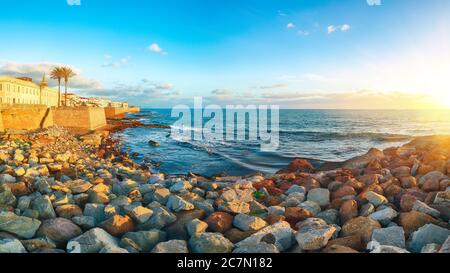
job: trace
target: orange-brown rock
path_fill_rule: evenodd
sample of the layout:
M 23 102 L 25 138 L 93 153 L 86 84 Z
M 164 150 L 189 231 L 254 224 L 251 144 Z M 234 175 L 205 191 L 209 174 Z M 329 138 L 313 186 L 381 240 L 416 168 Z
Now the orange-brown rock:
M 300 172 L 312 173 L 314 170 L 314 168 L 309 161 L 302 159 L 296 159 L 288 165 L 288 166 L 277 172 L 279 174 L 287 173 Z
M 313 216 L 311 212 L 305 209 L 297 207 L 291 207 L 285 209 L 285 215 L 284 215 L 287 222 L 289 222 L 293 227 L 297 223 Z
M 364 217 L 360 216 L 352 219 L 348 221 L 342 226 L 342 230 L 341 233 L 344 237 L 353 235 L 360 236 L 365 243 L 368 243 L 371 239 L 372 234 L 374 229 L 381 228 L 381 226 L 378 221 L 368 217 Z
M 306 191 L 310 191 L 312 189 L 319 188 L 321 187 L 320 182 L 316 181 L 318 180 L 312 179 L 307 179 L 302 185 L 304 188 L 305 186 Z
M 324 253 L 359 253 L 359 252 L 349 247 L 344 246 L 340 245 L 334 245 L 327 247 L 321 251 Z
M 364 183 L 360 182 L 357 180 L 353 178 L 351 179 L 350 179 L 343 185 L 349 186 L 355 189 L 356 192 L 361 192 L 364 188 L 366 185 Z
M 426 181 L 425 182 L 422 186 L 422 190 L 426 192 L 437 191 L 439 191 L 440 187 L 440 182 L 436 179 L 430 179 Z
M 412 232 L 416 231 L 416 230 L 425 225 L 430 223 L 435 224 L 439 222 L 431 216 L 427 214 L 421 212 L 415 211 L 412 211 L 408 212 L 400 213 L 397 222 L 400 226 L 402 226 L 405 232 L 405 236 L 408 238 Z
M 17 197 L 23 196 L 29 194 L 30 194 L 30 192 L 25 182 L 17 182 L 15 183 L 5 183 L 3 184 L 5 188 L 9 188 L 13 194 Z
M 339 213 L 341 221 L 341 224 L 343 224 L 349 220 L 358 216 L 358 205 L 357 201 L 353 200 L 347 200 L 343 202 L 340 208 Z
M 225 232 L 224 236 L 228 239 L 233 243 L 235 244 L 243 240 L 257 232 L 258 231 L 242 231 L 236 228 L 233 228 Z
M 208 224 L 208 228 L 213 231 L 223 233 L 230 229 L 232 227 L 233 217 L 231 214 L 224 212 L 214 212 L 204 221 Z
M 81 209 L 79 206 L 71 204 L 68 204 L 64 205 L 58 206 L 55 210 L 58 216 L 63 218 L 70 219 L 75 216 L 80 216 L 83 214 Z
M 400 207 L 402 212 L 407 212 L 411 211 L 414 204 L 417 199 L 418 198 L 410 194 L 403 194 L 400 201 Z
M 401 178 L 400 177 L 401 187 L 404 188 L 412 188 L 417 187 L 417 182 L 415 177 L 411 176 L 406 176 Z
M 340 245 L 352 248 L 353 249 L 360 251 L 363 251 L 365 248 L 365 246 L 362 240 L 361 236 L 357 235 L 353 235 L 353 236 L 342 237 L 331 240 L 328 242 L 327 247 L 334 245 Z
M 335 190 L 337 191 L 332 192 L 331 197 L 332 201 L 334 199 L 345 197 L 343 196 L 355 195 L 357 194 L 354 188 L 346 185 L 345 185 Z
M 128 216 L 115 215 L 109 219 L 106 220 L 99 225 L 102 228 L 112 235 L 118 237 L 128 232 L 132 232 L 134 228 L 134 225 L 132 219 Z
M 285 221 L 285 216 L 277 215 L 273 214 L 269 214 L 266 218 L 267 219 L 265 219 L 268 224 L 271 225 L 281 221 Z

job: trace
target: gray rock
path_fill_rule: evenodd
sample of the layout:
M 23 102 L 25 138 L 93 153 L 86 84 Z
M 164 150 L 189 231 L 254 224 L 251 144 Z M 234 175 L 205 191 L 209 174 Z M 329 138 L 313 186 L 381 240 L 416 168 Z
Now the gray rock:
M 441 246 L 442 245 L 431 243 L 433 244 L 428 244 L 423 247 L 420 253 L 436 253 L 440 250 Z
M 250 213 L 250 206 L 248 203 L 237 201 L 227 201 L 220 205 L 219 205 L 218 209 L 221 211 L 223 211 L 235 214 L 244 213 L 244 214 L 249 213 Z
M 436 218 L 437 218 L 440 216 L 440 212 L 437 210 L 428 206 L 428 205 L 423 202 L 416 200 L 412 208 L 412 210 L 421 212 L 432 216 Z
M 305 194 L 303 193 L 297 192 L 293 192 L 295 193 L 291 193 L 280 205 L 280 206 L 285 207 L 294 207 L 298 206 L 303 202 L 305 198 Z
M 423 247 L 428 244 L 434 243 L 442 245 L 450 235 L 450 230 L 441 227 L 433 224 L 428 224 L 423 226 L 416 231 L 411 234 L 408 243 L 408 249 L 416 253 L 420 252 Z
M 120 242 L 121 246 L 126 248 L 131 247 L 140 252 L 149 252 L 159 243 L 166 240 L 166 233 L 160 230 L 152 229 L 153 230 L 146 231 L 130 232 L 125 234 L 122 238 Z
M 22 238 L 29 239 L 33 237 L 41 224 L 39 220 L 27 217 L 17 215 L 13 213 L 9 212 L 0 212 L 0 231 L 5 231 L 18 236 Z
M 266 210 L 268 210 L 268 214 L 276 215 L 281 216 L 283 216 L 285 213 L 285 207 L 279 206 L 271 206 Z
M 312 189 L 308 192 L 307 199 L 308 201 L 312 201 L 318 204 L 322 207 L 328 206 L 330 202 L 330 192 L 328 189 L 320 188 L 314 188 L 316 189 Z
M 388 225 L 391 221 L 393 219 L 396 217 L 397 217 L 398 213 L 393 209 L 391 207 L 387 207 L 387 208 L 377 211 L 369 215 L 369 217 L 380 222 L 381 225 Z
M 96 226 L 96 221 L 94 217 L 90 216 L 74 216 L 72 219 L 73 222 L 82 228 L 86 230 L 93 228 Z
M 442 192 L 438 192 L 436 195 L 434 202 L 433 202 L 434 204 L 443 205 L 449 206 L 450 204 L 450 191 L 448 188 L 446 191 Z
M 67 243 L 67 253 L 98 253 L 103 247 L 108 246 L 117 248 L 119 247 L 118 243 L 118 239 L 114 237 L 109 234 L 104 230 L 100 228 L 94 228 L 77 237 L 73 239 Z
M 440 248 L 439 253 L 450 253 L 450 235 L 442 245 L 441 250 Z
M 153 212 L 151 209 L 140 206 L 134 206 L 128 213 L 128 215 L 139 224 L 142 224 L 146 222 L 150 219 L 153 214 Z
M 151 253 L 189 253 L 187 242 L 183 240 L 170 240 L 170 241 L 158 243 L 154 248 Z
M 85 205 L 85 207 L 83 213 L 84 216 L 90 216 L 94 218 L 97 223 L 104 222 L 102 221 L 106 220 L 105 209 L 105 205 L 101 204 L 95 204 L 89 203 Z
M 57 245 L 62 246 L 67 242 L 72 239 L 82 234 L 81 229 L 71 221 L 67 219 L 63 218 L 56 218 L 52 219 L 48 219 L 43 221 L 40 227 L 37 232 L 37 236 L 46 237 L 54 241 Z
M 395 227 L 390 227 L 378 229 L 375 229 L 372 234 L 372 241 L 376 241 L 377 242 L 381 245 L 387 245 L 394 246 L 405 249 L 405 236 L 403 228 L 398 226 L 393 226 Z
M 331 225 L 334 224 L 339 224 L 339 213 L 337 210 L 333 209 L 328 209 L 317 214 L 316 217 L 321 219 L 325 221 L 326 223 Z
M 368 248 L 370 251 L 370 253 L 390 253 L 394 254 L 399 253 L 409 253 L 406 249 L 398 248 L 400 247 L 391 246 L 381 245 L 377 242 L 371 241 L 373 242 L 369 242 L 368 247 Z
M 194 209 L 194 205 L 191 203 L 176 195 L 171 195 L 168 200 L 167 205 L 167 207 L 173 211 L 178 212 L 182 211 L 193 210 Z
M 4 188 L 3 190 L 1 185 L 0 187 L 0 205 L 9 206 L 15 206 L 16 204 L 16 198 L 9 188 Z
M 171 224 L 177 220 L 176 216 L 165 208 L 163 207 L 156 207 L 152 208 L 153 212 L 152 216 L 147 222 L 143 224 L 138 226 L 139 231 L 140 230 L 157 229 L 161 229 Z
M 20 196 L 17 203 L 17 208 L 23 211 L 29 208 L 32 200 L 32 198 L 28 196 Z
M 309 218 L 299 224 L 299 229 L 296 235 L 296 239 L 300 248 L 303 250 L 315 250 L 320 249 L 327 245 L 328 242 L 332 237 L 336 230 L 336 227 L 326 224 L 326 222 L 321 219 L 315 218 Z
M 152 193 L 151 200 L 151 201 L 155 201 L 163 205 L 166 205 L 171 194 L 168 188 L 158 188 Z
M 189 241 L 189 246 L 193 253 L 231 253 L 234 246 L 232 242 L 231 242 L 220 233 L 215 233 L 205 232 L 197 236 L 193 236 Z
M 28 240 L 22 240 L 21 242 L 28 252 L 34 252 L 38 251 L 42 249 L 54 249 L 56 248 L 56 244 L 50 239 L 46 237 L 39 237 L 41 238 L 36 238 Z
M 187 231 L 190 236 L 198 235 L 199 234 L 205 232 L 208 227 L 208 224 L 198 219 L 193 219 L 187 223 L 186 226 Z
M 302 186 L 296 185 L 294 185 L 290 187 L 285 193 L 287 195 L 289 195 L 293 193 L 300 193 L 304 194 L 306 193 L 306 189 Z
M 16 178 L 8 174 L 0 174 L 0 184 L 7 183 L 14 183 L 16 182 Z
M 388 200 L 382 195 L 376 193 L 372 191 L 368 191 L 366 195 L 367 200 L 376 207 L 381 206 L 379 205 L 387 204 L 388 202 Z
M 313 201 L 309 201 L 311 200 L 307 201 L 306 201 L 300 204 L 298 207 L 303 208 L 309 211 L 315 216 L 319 213 L 321 212 L 321 208 L 319 204 Z
M 261 218 L 245 214 L 239 214 L 234 217 L 233 224 L 236 227 L 244 231 L 256 231 L 261 229 L 267 226 L 267 222 L 262 219 Z
M 39 218 L 43 220 L 47 219 L 51 219 L 56 217 L 56 214 L 53 208 L 53 206 L 51 202 L 49 197 L 46 195 L 38 197 L 33 201 L 33 209 L 39 211 Z
M 180 181 L 174 184 L 174 185 L 169 188 L 170 192 L 178 193 L 181 192 L 188 191 L 192 189 L 192 185 L 187 181 Z
M 239 247 L 243 245 L 256 245 L 263 241 L 268 239 L 269 237 L 274 240 L 274 244 L 276 245 L 280 252 L 284 251 L 292 247 L 295 242 L 294 230 L 291 227 L 289 223 L 282 221 L 266 227 L 260 230 L 259 231 L 236 244 L 236 247 Z
M 20 241 L 16 239 L 0 239 L 0 253 L 14 253 L 18 254 L 19 253 L 27 253 L 26 249 L 24 247 Z
M 260 242 L 259 244 L 255 245 L 241 245 L 235 249 L 234 248 L 233 253 L 249 253 L 253 254 L 260 253 L 279 253 L 279 251 L 277 247 L 273 244 L 266 243 L 264 242 Z
M 98 252 L 101 253 L 118 254 L 125 254 L 130 252 L 126 249 L 113 246 L 109 245 L 108 245 L 104 247 Z
M 229 202 L 233 201 L 237 201 L 245 203 L 251 202 L 253 199 L 253 190 L 249 189 L 242 190 L 238 189 L 231 189 L 224 192 L 223 193 L 220 198 L 224 200 Z

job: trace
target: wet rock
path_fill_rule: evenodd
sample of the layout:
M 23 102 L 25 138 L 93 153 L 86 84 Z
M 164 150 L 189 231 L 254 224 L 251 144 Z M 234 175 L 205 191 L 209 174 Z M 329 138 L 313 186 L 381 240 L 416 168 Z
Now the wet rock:
M 420 252 L 425 245 L 429 244 L 434 243 L 442 245 L 450 235 L 450 230 L 441 227 L 433 224 L 426 224 L 420 228 L 416 231 L 412 233 L 408 242 L 408 248 L 413 252 Z
M 55 219 L 50 219 L 43 221 L 40 227 L 37 232 L 38 236 L 46 237 L 54 241 L 57 245 L 62 246 L 70 240 L 82 234 L 81 229 L 71 221 L 64 218 L 53 218 Z
M 267 226 L 267 222 L 262 219 L 261 218 L 245 214 L 239 214 L 234 217 L 233 224 L 236 227 L 244 231 L 250 231 L 248 230 L 256 231 L 261 229 Z
M 233 216 L 228 213 L 224 212 L 214 212 L 204 221 L 207 223 L 208 227 L 211 231 L 217 232 L 224 233 L 232 227 L 233 221 Z
M 380 224 L 385 226 L 389 224 L 398 214 L 395 210 L 390 207 L 387 207 L 387 208 L 380 210 L 377 211 L 369 215 L 369 217 L 379 222 Z
M 373 230 L 381 228 L 381 226 L 378 221 L 368 217 L 364 217 L 360 216 L 352 219 L 346 222 L 342 227 L 341 233 L 343 237 L 355 235 L 360 236 L 365 243 L 370 241 L 372 236 Z
M 330 193 L 328 189 L 318 188 L 314 189 L 313 189 L 308 192 L 307 199 L 308 201 L 312 201 L 318 204 L 320 205 L 318 206 L 324 207 L 328 206 L 330 202 Z
M 17 215 L 11 212 L 0 212 L 0 231 L 5 231 L 18 236 L 21 238 L 29 239 L 33 237 L 41 224 L 39 220 L 27 217 Z
M 114 237 L 109 234 L 104 230 L 100 228 L 94 228 L 77 237 L 73 239 L 67 243 L 67 253 L 97 253 L 106 246 L 114 247 L 118 248 L 119 247 L 118 243 L 118 239 Z
M 303 250 L 316 250 L 325 247 L 333 235 L 336 230 L 335 226 L 328 225 L 323 220 L 316 218 L 309 218 L 301 223 L 298 228 L 298 232 L 296 235 L 296 239 L 300 248 Z
M 147 231 L 129 232 L 125 234 L 122 238 L 120 242 L 120 246 L 125 247 L 125 248 L 130 247 L 134 249 L 139 252 L 149 252 L 159 243 L 165 241 L 167 236 L 165 232 L 154 229 Z
M 154 248 L 151 253 L 189 253 L 187 242 L 183 240 L 170 240 L 170 241 L 158 243 Z
M 0 253 L 27 253 L 26 249 L 24 247 L 20 241 L 16 239 L 0 239 Z
M 114 215 L 114 216 L 110 218 L 99 224 L 99 227 L 104 229 L 105 230 L 113 236 L 120 236 L 128 232 L 129 232 L 133 231 L 134 227 L 134 225 L 132 219 L 128 216 Z
M 392 226 L 394 227 L 389 227 L 385 228 L 377 229 L 374 230 L 372 236 L 372 241 L 376 241 L 377 242 L 381 245 L 387 245 L 394 246 L 405 249 L 405 236 L 403 228 L 398 226 Z
M 201 234 L 198 236 L 193 236 L 189 241 L 189 246 L 193 253 L 228 253 L 232 252 L 234 246 L 232 242 L 231 242 L 220 233 L 214 233 L 206 232 Z

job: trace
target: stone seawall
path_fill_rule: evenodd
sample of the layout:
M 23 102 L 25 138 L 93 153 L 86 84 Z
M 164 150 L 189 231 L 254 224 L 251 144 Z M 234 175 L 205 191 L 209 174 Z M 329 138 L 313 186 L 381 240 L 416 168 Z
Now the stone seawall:
M 44 105 L 16 105 L 12 106 L 0 106 L 0 131 L 4 131 L 5 129 L 32 130 L 42 128 L 46 128 L 50 126 L 54 125 L 52 109 L 51 109 Z
M 109 107 L 105 107 L 104 110 L 106 117 L 106 118 L 111 119 L 120 118 L 124 118 L 126 113 L 128 112 L 128 108 L 123 108 Z
M 57 108 L 52 108 L 54 113 L 54 121 L 56 125 L 70 129 L 93 130 L 106 126 L 106 120 L 105 113 L 103 108 L 89 107 L 61 107 Z
M 10 129 L 17 130 L 32 130 L 49 127 L 55 125 L 67 128 L 74 131 L 88 131 L 97 129 L 106 126 L 106 118 L 104 108 L 84 107 L 62 107 L 58 108 L 54 107 L 50 108 L 44 105 L 0 105 L 0 133 Z

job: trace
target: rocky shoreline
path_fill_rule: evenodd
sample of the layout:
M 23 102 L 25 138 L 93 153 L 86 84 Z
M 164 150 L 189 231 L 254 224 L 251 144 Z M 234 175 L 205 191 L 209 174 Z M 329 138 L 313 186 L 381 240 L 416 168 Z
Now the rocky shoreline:
M 108 130 L 77 137 L 63 128 L 54 127 L 34 132 L 3 135 L 0 141 L 0 253 L 230 253 L 306 253 L 310 252 L 337 253 L 369 252 L 374 253 L 448 253 L 450 249 L 450 167 L 450 137 L 429 137 L 417 139 L 401 147 L 382 150 L 372 149 L 367 154 L 317 171 L 308 161 L 298 159 L 276 174 L 241 177 L 222 177 L 206 178 L 194 175 L 174 176 L 152 173 L 147 168 L 132 161 L 127 154 L 120 151 L 120 143 L 109 137 L 109 133 L 140 125 L 136 120 L 110 122 Z

